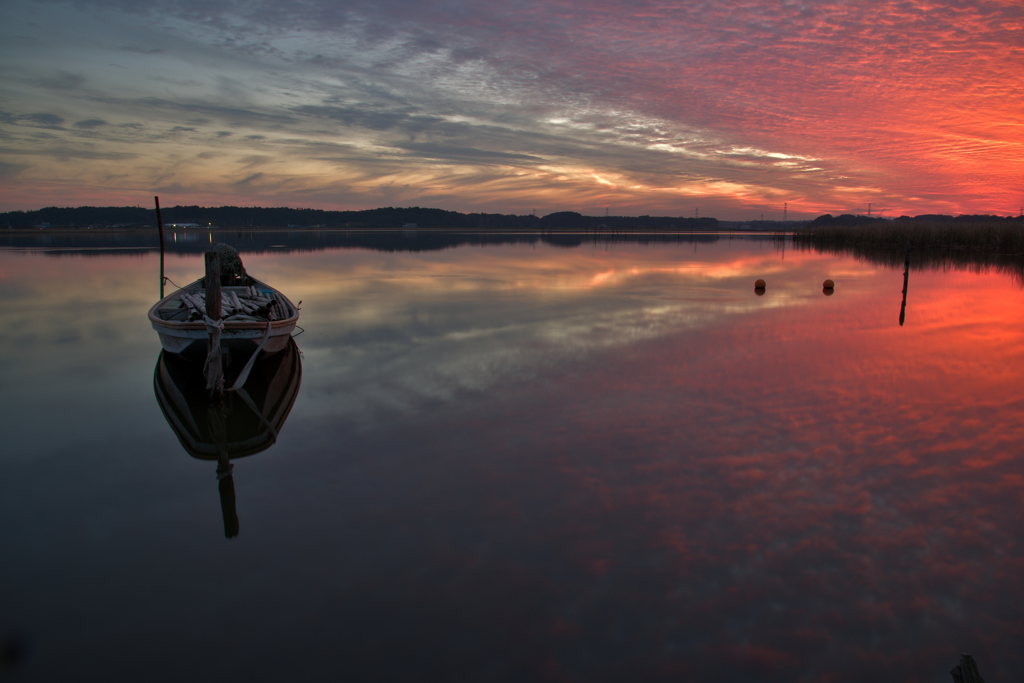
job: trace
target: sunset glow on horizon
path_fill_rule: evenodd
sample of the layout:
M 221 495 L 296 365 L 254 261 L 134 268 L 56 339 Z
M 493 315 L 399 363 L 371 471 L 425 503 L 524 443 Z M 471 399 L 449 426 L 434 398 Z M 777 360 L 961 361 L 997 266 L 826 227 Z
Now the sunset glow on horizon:
M 540 0 L 506 3 L 305 0 L 291 3 L 237 2 L 11 0 L 0 9 L 0 211 L 51 206 L 148 205 L 156 193 L 164 204 L 274 206 L 350 209 L 402 206 L 523 214 L 572 210 L 586 214 L 712 216 L 726 220 L 781 219 L 784 204 L 791 220 L 838 213 L 925 214 L 1017 214 L 1024 203 L 1024 7 L 1014 0 L 915 0 L 769 3 L 763 0 L 692 1 L 679 3 Z

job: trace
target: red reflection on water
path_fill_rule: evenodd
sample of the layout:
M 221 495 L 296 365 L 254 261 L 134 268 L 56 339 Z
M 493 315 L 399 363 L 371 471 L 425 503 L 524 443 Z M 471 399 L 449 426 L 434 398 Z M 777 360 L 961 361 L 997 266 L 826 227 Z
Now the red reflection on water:
M 557 456 L 563 474 L 600 499 L 644 518 L 636 531 L 651 546 L 667 549 L 680 576 L 719 573 L 701 610 L 710 631 L 751 643 L 749 652 L 794 652 L 785 624 L 808 623 L 852 637 L 897 638 L 901 626 L 916 619 L 954 620 L 960 608 L 947 603 L 968 600 L 983 613 L 999 595 L 1022 595 L 1016 584 L 998 584 L 997 576 L 1010 577 L 1020 562 L 1019 536 L 1024 404 L 1021 400 L 1022 308 L 1006 306 L 1007 286 L 1003 278 L 929 275 L 912 278 L 911 327 L 895 326 L 897 280 L 887 300 L 821 306 L 811 309 L 778 311 L 649 345 L 589 368 L 585 381 L 560 389 L 554 403 L 574 405 L 561 416 L 579 436 L 574 448 Z M 747 613 L 776 601 L 784 603 L 777 616 L 756 615 L 757 628 L 729 626 L 725 615 Z M 754 669 L 796 667 L 793 658 L 749 655 Z M 958 624 L 983 648 L 991 614 L 977 615 L 977 625 Z M 1000 627 L 1023 636 L 1020 621 L 1006 621 Z M 821 605 L 802 604 L 802 596 L 815 596 Z M 1009 563 L 1003 559 L 1009 547 L 1017 554 Z
M 526 387 L 512 383 L 489 396 L 467 438 L 487 446 L 476 476 L 486 494 L 469 506 L 502 533 L 526 525 L 530 548 L 548 558 L 544 568 L 519 565 L 539 578 L 548 602 L 547 630 L 559 641 L 542 646 L 543 672 L 573 671 L 568 680 L 608 679 L 632 666 L 654 677 L 682 672 L 703 679 L 722 671 L 763 680 L 859 680 L 882 667 L 901 680 L 926 680 L 950 667 L 962 649 L 987 660 L 991 674 L 1020 670 L 1021 660 L 1006 646 L 1024 635 L 1018 615 L 1004 605 L 1019 604 L 1024 594 L 1016 578 L 1023 563 L 1020 542 L 1024 465 L 1017 456 L 1024 439 L 1021 373 L 1023 308 L 1005 305 L 1017 291 L 1002 277 L 932 273 L 913 275 L 907 326 L 898 327 L 901 275 L 885 272 L 858 289 L 852 287 L 807 305 L 765 311 L 639 343 L 548 370 Z M 613 648 L 623 669 L 589 670 L 580 658 L 595 648 Z M 544 521 L 522 518 L 539 499 Z M 566 577 L 555 579 L 550 564 Z

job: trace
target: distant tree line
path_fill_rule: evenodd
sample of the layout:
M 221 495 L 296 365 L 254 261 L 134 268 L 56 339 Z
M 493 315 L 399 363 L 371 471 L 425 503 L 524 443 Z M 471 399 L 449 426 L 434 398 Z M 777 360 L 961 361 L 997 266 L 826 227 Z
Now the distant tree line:
M 428 208 L 382 208 L 359 211 L 333 211 L 285 208 L 172 206 L 161 209 L 163 224 L 186 223 L 225 228 L 310 228 L 319 227 L 359 229 L 396 228 L 413 225 L 419 228 L 478 229 L 532 229 L 617 230 L 650 228 L 672 230 L 714 229 L 719 226 L 715 218 L 596 216 L 585 216 L 575 212 L 559 212 L 540 217 L 533 215 L 512 215 L 489 213 L 465 213 Z M 155 209 L 136 207 L 48 207 L 37 210 L 0 213 L 0 226 L 11 228 L 54 227 L 157 227 Z
M 585 216 L 575 212 L 566 211 L 549 214 L 539 219 L 539 226 L 543 229 L 609 230 L 642 229 L 646 228 L 672 230 L 715 229 L 719 226 L 719 220 L 709 217 L 701 218 L 679 217 L 655 217 L 644 215 L 636 217 L 622 216 Z
M 424 228 L 437 227 L 470 228 L 537 226 L 537 216 L 520 216 L 496 214 L 463 214 L 458 212 L 424 208 L 382 208 L 364 211 L 332 211 L 287 208 L 174 206 L 161 208 L 163 223 L 192 223 L 204 226 L 232 228 L 337 227 L 399 227 L 411 223 Z M 156 209 L 137 207 L 82 207 L 70 208 L 48 207 L 33 211 L 0 213 L 0 224 L 12 227 L 33 227 L 47 224 L 56 227 L 101 227 L 141 226 L 157 227 Z
M 923 222 L 937 224 L 963 224 L 994 223 L 1020 221 L 1020 217 L 987 215 L 962 215 L 956 216 L 936 214 L 921 215 L 912 217 L 906 216 L 890 219 L 879 217 L 845 214 L 838 216 L 823 214 L 805 225 L 809 227 L 869 225 L 874 224 L 911 222 Z

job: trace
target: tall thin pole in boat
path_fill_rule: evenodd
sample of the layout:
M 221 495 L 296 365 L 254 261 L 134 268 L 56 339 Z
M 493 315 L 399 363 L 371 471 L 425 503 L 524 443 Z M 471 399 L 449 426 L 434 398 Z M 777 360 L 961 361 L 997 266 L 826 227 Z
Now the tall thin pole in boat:
M 214 251 L 207 251 L 205 255 L 205 286 L 206 324 L 208 335 L 208 354 L 204 368 L 204 374 L 207 380 L 207 390 L 222 395 L 224 388 L 224 379 L 221 352 L 221 332 L 223 328 L 221 301 L 220 262 L 219 255 Z
M 154 196 L 155 201 L 160 243 L 160 298 L 164 299 L 164 288 L 165 284 L 164 269 L 164 257 L 165 251 L 163 225 L 159 202 L 159 196 Z

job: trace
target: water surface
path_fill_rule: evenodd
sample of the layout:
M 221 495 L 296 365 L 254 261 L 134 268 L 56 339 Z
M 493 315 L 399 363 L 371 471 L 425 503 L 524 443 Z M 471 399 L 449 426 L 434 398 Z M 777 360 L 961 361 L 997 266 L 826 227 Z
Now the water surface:
M 239 535 L 225 539 L 215 463 L 189 457 L 158 406 L 152 382 L 161 349 L 144 313 L 158 296 L 158 254 L 141 249 L 0 250 L 0 420 L 6 441 L 0 457 L 0 631 L 25 646 L 18 680 L 660 680 L 784 681 L 945 680 L 962 651 L 974 654 L 987 681 L 1024 677 L 1021 641 L 1024 344 L 1020 285 L 999 273 L 911 272 L 905 326 L 899 324 L 903 272 L 849 258 L 779 249 L 767 240 L 585 243 L 569 248 L 534 240 L 423 251 L 336 246 L 320 251 L 291 250 L 284 244 L 242 253 L 248 271 L 301 302 L 302 386 L 274 446 L 233 465 Z M 202 257 L 184 250 L 167 256 L 167 275 L 181 285 L 201 275 Z M 819 288 L 827 276 L 838 284 L 829 298 Z M 769 281 L 764 297 L 752 292 L 758 276 Z

